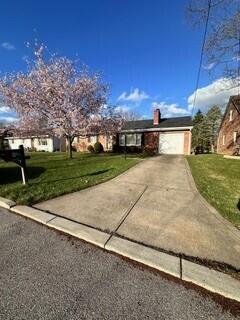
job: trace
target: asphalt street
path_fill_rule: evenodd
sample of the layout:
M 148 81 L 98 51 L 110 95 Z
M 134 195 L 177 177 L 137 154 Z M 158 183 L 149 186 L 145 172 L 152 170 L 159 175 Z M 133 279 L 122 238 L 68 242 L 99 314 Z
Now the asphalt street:
M 240 305 L 198 289 L 196 287 L 187 285 L 170 277 L 131 262 L 81 241 L 72 238 L 2 209 L 0 209 L 0 319 L 4 320 L 13 319 L 46 319 L 174 319 L 209 320 L 214 319 L 221 320 L 240 319 Z

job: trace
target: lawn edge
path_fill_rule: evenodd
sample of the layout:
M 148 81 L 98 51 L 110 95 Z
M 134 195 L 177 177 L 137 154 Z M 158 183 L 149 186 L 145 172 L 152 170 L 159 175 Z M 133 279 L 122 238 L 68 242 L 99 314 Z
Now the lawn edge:
M 48 227 L 62 232 L 75 238 L 88 242 L 105 250 L 119 255 L 125 257 L 156 270 L 160 271 L 184 282 L 192 283 L 209 291 L 235 301 L 240 302 L 240 281 L 222 272 L 211 269 L 207 267 L 170 254 L 161 252 L 138 243 L 118 237 L 117 235 L 113 235 L 79 223 L 71 221 L 71 220 L 53 215 L 38 209 L 26 206 L 19 206 L 17 205 L 10 208 L 10 212 L 26 217 Z
M 233 232 L 236 237 L 240 240 L 240 233 L 238 227 L 234 224 L 232 223 L 226 218 L 212 205 L 208 202 L 206 198 L 202 195 L 198 189 L 192 173 L 191 168 L 188 161 L 186 157 L 184 157 L 188 176 L 189 182 L 191 186 L 193 191 L 194 191 L 195 195 L 197 195 L 202 203 L 208 208 L 210 212 L 214 214 L 218 220 L 222 220 L 221 221 L 229 230 L 229 231 Z M 233 231 L 234 229 L 234 233 Z
M 131 158 L 127 158 L 127 160 L 139 160 L 134 164 L 130 166 L 130 167 L 123 170 L 123 171 L 116 175 L 112 177 L 108 177 L 105 179 L 94 184 L 84 187 L 80 189 L 68 192 L 64 192 L 56 196 L 49 198 L 35 201 L 29 203 L 25 202 L 23 202 L 21 203 L 14 200 L 8 199 L 5 198 L 0 195 L 0 199 L 5 199 L 6 203 L 11 201 L 12 205 L 4 207 L 7 209 L 9 209 L 14 205 L 24 205 L 33 207 L 35 205 L 42 202 L 58 198 L 59 197 L 69 194 L 82 191 L 83 190 L 97 186 L 100 184 L 105 183 L 118 177 L 124 174 L 129 170 L 130 170 L 141 163 L 141 162 L 146 160 L 147 158 L 141 159 L 143 158 L 133 158 L 129 157 Z M 116 155 L 119 156 L 121 155 Z

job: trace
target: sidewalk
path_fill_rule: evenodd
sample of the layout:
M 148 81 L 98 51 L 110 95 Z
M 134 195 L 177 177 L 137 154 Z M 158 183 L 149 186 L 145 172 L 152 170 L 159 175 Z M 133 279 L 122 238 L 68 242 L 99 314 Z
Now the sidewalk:
M 110 235 L 116 235 L 150 247 L 183 256 L 194 258 L 215 264 L 222 264 L 231 267 L 236 270 L 240 271 L 240 232 L 205 202 L 196 190 L 187 164 L 182 156 L 161 156 L 146 160 L 112 180 L 85 190 L 67 195 L 38 204 L 35 207 L 58 216 L 64 217 L 87 226 L 106 232 Z

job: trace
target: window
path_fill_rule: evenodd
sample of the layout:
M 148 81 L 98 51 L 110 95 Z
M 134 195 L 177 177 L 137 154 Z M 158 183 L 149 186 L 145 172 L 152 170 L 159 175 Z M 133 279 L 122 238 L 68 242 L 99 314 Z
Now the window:
M 222 140 L 222 145 L 225 145 L 225 135 L 223 135 Z
M 119 144 L 120 146 L 124 146 L 125 144 L 125 135 L 124 134 L 120 134 L 119 137 Z
M 38 144 L 41 145 L 47 145 L 48 143 L 47 144 L 47 139 L 45 138 L 39 138 L 38 140 Z
M 233 110 L 230 110 L 229 119 L 229 121 L 232 121 L 233 119 Z
M 237 139 L 237 132 L 236 130 L 233 134 L 233 142 L 236 143 Z
M 106 149 L 111 149 L 112 147 L 112 136 L 106 135 Z
M 141 146 L 141 140 L 142 134 L 138 134 L 134 133 L 132 134 L 126 134 L 126 146 Z M 120 146 L 124 146 L 125 144 L 125 136 L 124 134 L 120 134 L 119 139 L 119 144 Z
M 12 138 L 11 143 L 14 144 L 14 139 L 13 140 Z
M 90 136 L 89 139 L 90 137 L 89 141 L 92 145 L 93 144 L 97 142 L 97 136 Z

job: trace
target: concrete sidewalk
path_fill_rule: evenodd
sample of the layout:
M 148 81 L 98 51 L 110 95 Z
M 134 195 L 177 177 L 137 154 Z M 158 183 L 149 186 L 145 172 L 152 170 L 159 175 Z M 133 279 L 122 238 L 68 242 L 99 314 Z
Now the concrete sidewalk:
M 144 161 L 121 175 L 110 181 L 85 190 L 40 203 L 35 206 L 40 209 L 107 232 L 111 234 L 116 234 L 151 247 L 157 248 L 191 257 L 227 264 L 240 271 L 240 232 L 205 202 L 197 191 L 185 160 L 182 156 L 158 156 Z

